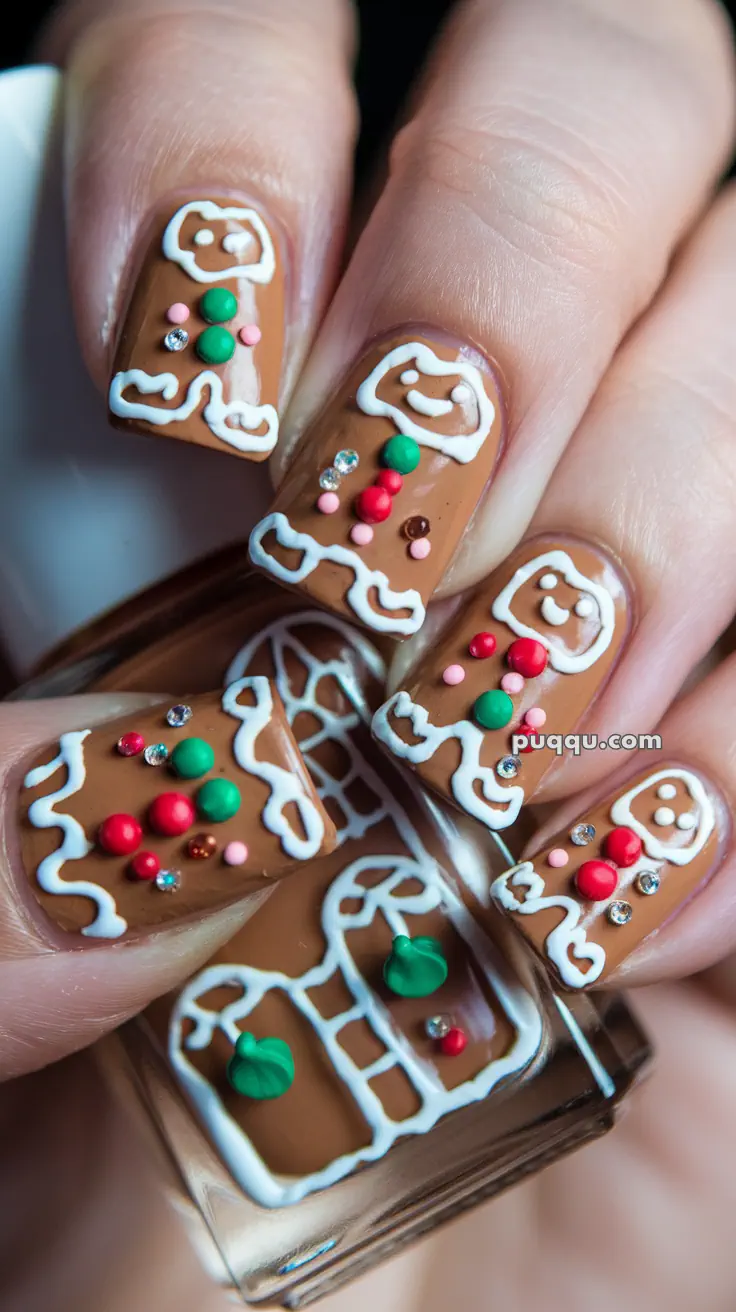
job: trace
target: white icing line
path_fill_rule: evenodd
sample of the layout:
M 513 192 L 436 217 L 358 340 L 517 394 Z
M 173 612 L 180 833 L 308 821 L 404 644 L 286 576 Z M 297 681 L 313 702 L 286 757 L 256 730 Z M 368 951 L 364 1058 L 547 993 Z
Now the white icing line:
M 224 400 L 222 378 L 211 370 L 204 370 L 190 381 L 185 397 L 179 406 L 170 409 L 127 399 L 123 394 L 128 387 L 134 387 L 142 395 L 159 394 L 165 402 L 174 399 L 182 383 L 174 373 L 166 372 L 152 376 L 138 367 L 116 373 L 111 382 L 108 401 L 111 412 L 122 418 L 139 419 L 161 426 L 188 419 L 199 407 L 204 394 L 209 388 L 210 398 L 202 411 L 202 417 L 214 435 L 235 449 L 245 452 L 272 452 L 278 438 L 279 421 L 276 409 L 271 404 L 255 405 L 241 399 Z M 228 419 L 237 420 L 241 432 L 227 424 Z M 255 433 L 265 423 L 266 433 Z
M 327 561 L 346 566 L 354 573 L 354 582 L 347 591 L 345 600 L 362 622 L 376 631 L 409 635 L 419 630 L 425 618 L 425 609 L 419 593 L 414 588 L 399 593 L 392 590 L 385 573 L 369 568 L 359 554 L 340 544 L 322 545 L 309 535 L 294 529 L 282 512 L 272 512 L 257 524 L 251 533 L 249 545 L 250 558 L 255 565 L 267 571 L 283 582 L 293 584 L 302 582 L 323 562 Z M 262 544 L 268 532 L 274 532 L 278 543 L 284 548 L 302 551 L 304 556 L 298 566 L 290 568 L 275 559 Z M 387 611 L 409 610 L 409 616 L 393 618 L 375 611 L 370 603 L 369 592 L 373 587 L 376 591 L 380 605 Z
M 605 1098 L 611 1098 L 615 1095 L 616 1089 L 615 1081 L 611 1077 L 594 1051 L 585 1034 L 567 1005 L 557 994 L 553 993 L 552 998 L 564 1022 L 568 1028 L 578 1049 L 586 1062 L 602 1093 Z
M 504 910 L 530 916 L 545 910 L 558 908 L 565 911 L 565 917 L 548 935 L 544 944 L 546 955 L 555 965 L 562 981 L 570 988 L 579 988 L 591 985 L 598 979 L 605 965 L 606 955 L 602 945 L 588 940 L 585 928 L 580 925 L 581 905 L 572 897 L 560 894 L 544 896 L 545 880 L 535 871 L 531 862 L 524 861 L 494 880 L 491 891 L 492 897 Z M 571 959 L 570 952 L 576 959 L 592 963 L 588 971 L 581 971 Z M 523 900 L 518 900 L 512 889 L 528 889 Z
M 65 862 L 83 859 L 93 848 L 79 822 L 70 815 L 56 812 L 53 807 L 80 791 L 86 778 L 83 743 L 91 731 L 87 729 L 66 733 L 59 739 L 59 754 L 48 764 L 36 767 L 25 775 L 24 786 L 33 788 L 49 779 L 58 770 L 65 766 L 67 773 L 66 783 L 53 794 L 35 799 L 29 808 L 28 819 L 35 828 L 59 827 L 63 833 L 63 840 L 60 846 L 41 861 L 36 872 L 37 881 L 45 892 L 56 895 L 74 895 L 88 897 L 97 905 L 97 915 L 92 923 L 80 931 L 86 937 L 117 938 L 127 930 L 127 923 L 117 912 L 116 902 L 110 893 L 97 884 L 84 880 L 64 880 L 59 875 Z
M 649 856 L 679 866 L 686 866 L 702 851 L 715 826 L 715 811 L 711 800 L 698 776 L 686 769 L 671 767 L 657 771 L 616 799 L 611 806 L 610 815 L 614 824 L 632 828 L 642 840 L 645 850 Z M 699 816 L 692 843 L 685 846 L 677 846 L 652 833 L 632 812 L 632 803 L 637 796 L 660 782 L 675 779 L 681 780 L 698 811 Z
M 365 414 L 391 418 L 401 433 L 414 438 L 420 445 L 437 450 L 460 463 L 468 463 L 476 457 L 491 431 L 495 417 L 495 409 L 486 391 L 482 374 L 476 366 L 465 360 L 450 362 L 441 359 L 425 343 L 409 342 L 395 348 L 380 361 L 358 388 L 356 394 L 357 405 Z M 430 377 L 445 377 L 460 376 L 469 386 L 477 413 L 476 429 L 469 434 L 443 435 L 424 428 L 401 408 L 379 398 L 376 391 L 384 377 L 394 368 L 415 362 L 420 373 Z M 412 392 L 407 395 L 407 403 L 418 412 L 433 416 L 451 412 L 454 403 L 436 402 L 420 393 Z M 429 409 L 437 404 L 449 404 L 449 410 Z
M 524 799 L 524 788 L 517 784 L 504 788 L 500 783 L 494 769 L 481 765 L 480 758 L 485 736 L 478 727 L 466 719 L 443 727 L 430 724 L 428 710 L 412 701 L 407 691 L 399 691 L 378 709 L 373 718 L 372 730 L 376 738 L 396 756 L 413 764 L 422 764 L 429 760 L 443 743 L 455 738 L 461 746 L 461 760 L 451 777 L 452 793 L 459 806 L 468 814 L 479 820 L 491 830 L 505 829 L 516 820 Z M 406 743 L 396 732 L 391 723 L 392 717 L 410 720 L 412 732 L 422 740 L 417 743 Z M 484 802 L 475 789 L 476 782 L 481 784 Z M 503 804 L 499 806 L 487 805 L 492 802 Z
M 452 413 L 454 406 L 451 400 L 443 400 L 427 396 L 417 389 L 411 389 L 406 396 L 406 403 L 417 413 L 428 418 L 438 418 Z
M 251 208 L 238 206 L 221 207 L 212 201 L 204 200 L 191 202 L 181 207 L 170 220 L 165 230 L 162 241 L 162 249 L 166 258 L 180 265 L 189 276 L 200 283 L 220 282 L 225 280 L 237 278 L 253 283 L 266 284 L 272 280 L 275 270 L 275 251 L 269 231 L 259 214 Z M 179 240 L 182 225 L 189 214 L 197 214 L 207 221 L 234 219 L 250 225 L 257 235 L 261 245 L 261 255 L 257 261 L 249 264 L 239 263 L 224 269 L 207 270 L 198 266 L 195 253 L 181 248 Z M 230 254 L 236 254 L 241 247 L 246 248 L 252 241 L 252 233 L 227 233 L 222 242 L 223 248 Z
M 258 737 L 271 721 L 273 710 L 273 700 L 269 681 L 265 676 L 242 677 L 228 687 L 222 697 L 223 710 L 242 722 L 233 742 L 233 754 L 240 768 L 266 783 L 272 792 L 262 814 L 262 823 L 273 833 L 279 836 L 284 851 L 294 858 L 305 860 L 317 855 L 323 843 L 325 830 L 322 815 L 296 775 L 276 764 L 256 759 L 255 748 Z M 292 802 L 296 805 L 305 830 L 304 837 L 293 829 L 286 818 L 285 809 Z M 240 694 L 246 690 L 252 692 L 256 700 L 255 706 L 242 705 L 237 701 Z
M 574 674 L 588 669 L 603 655 L 610 645 L 615 631 L 615 606 L 612 596 L 605 587 L 594 582 L 579 571 L 568 554 L 559 548 L 541 554 L 520 567 L 492 603 L 491 612 L 494 618 L 505 623 L 515 635 L 534 638 L 541 642 L 549 652 L 549 663 L 557 672 Z M 539 570 L 546 567 L 555 570 L 567 584 L 591 596 L 598 604 L 601 626 L 597 637 L 586 651 L 576 654 L 551 639 L 548 635 L 537 631 L 514 616 L 511 607 L 517 591 Z M 549 599 L 545 598 L 542 604 L 542 615 L 546 619 L 545 607 Z M 552 620 L 556 624 L 562 621 Z

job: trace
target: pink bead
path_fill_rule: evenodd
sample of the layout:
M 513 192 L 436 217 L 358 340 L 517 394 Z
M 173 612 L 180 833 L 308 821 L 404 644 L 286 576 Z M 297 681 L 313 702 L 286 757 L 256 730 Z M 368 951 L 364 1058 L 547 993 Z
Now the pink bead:
M 350 534 L 351 539 L 357 546 L 366 546 L 373 540 L 374 532 L 373 528 L 369 524 L 361 523 L 352 527 Z
M 452 686 L 459 684 L 464 680 L 466 672 L 461 664 L 452 664 L 445 668 L 442 674 L 442 678 L 445 684 Z
M 322 513 L 327 515 L 335 513 L 339 508 L 340 503 L 339 498 L 336 493 L 328 491 L 321 493 L 317 501 L 317 509 Z
M 525 721 L 531 728 L 540 729 L 546 722 L 547 716 L 545 711 L 539 707 L 531 707 L 525 714 Z
M 569 858 L 568 853 L 562 848 L 551 849 L 547 857 L 547 862 L 550 867 L 557 868 L 561 868 L 568 864 Z
M 166 316 L 168 321 L 173 324 L 180 325 L 187 321 L 190 315 L 190 310 L 184 303 L 179 302 L 171 304 L 166 312 Z
M 244 864 L 248 856 L 248 849 L 245 843 L 238 841 L 231 841 L 226 846 L 223 852 L 223 859 L 226 864 L 230 866 L 238 866 Z
M 517 673 L 511 672 L 505 674 L 501 680 L 501 686 L 502 690 L 510 694 L 516 694 L 522 691 L 524 684 L 524 680 L 523 676 Z
M 261 329 L 255 324 L 250 324 L 242 327 L 239 331 L 238 335 L 242 343 L 247 346 L 255 346 L 260 342 L 262 335 Z
M 414 540 L 409 547 L 409 553 L 411 557 L 417 560 L 424 560 L 431 552 L 431 544 L 427 537 Z

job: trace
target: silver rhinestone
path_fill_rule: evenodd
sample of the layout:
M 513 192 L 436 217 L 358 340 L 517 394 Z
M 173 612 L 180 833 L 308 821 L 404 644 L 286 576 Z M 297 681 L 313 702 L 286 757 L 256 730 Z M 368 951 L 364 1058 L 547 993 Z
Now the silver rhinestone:
M 447 1035 L 452 1027 L 451 1018 L 445 1014 L 437 1014 L 427 1019 L 425 1023 L 425 1032 L 428 1038 L 435 1040 L 439 1040 Z
M 573 844 L 579 846 L 585 846 L 592 842 L 595 837 L 595 828 L 592 824 L 580 823 L 574 826 L 570 832 L 570 838 Z
M 178 352 L 184 349 L 188 345 L 189 339 L 189 334 L 183 327 L 175 327 L 168 332 L 164 338 L 164 345 L 166 349 L 172 352 Z
M 183 704 L 178 704 L 168 709 L 166 716 L 167 723 L 172 727 L 176 728 L 181 727 L 191 719 L 193 714 L 191 707 Z
M 147 764 L 153 766 L 159 766 L 163 764 L 167 761 L 169 755 L 168 748 L 162 743 L 153 744 L 145 748 L 143 755 Z
M 163 869 L 157 873 L 155 880 L 156 887 L 161 891 L 169 893 L 177 891 L 181 882 L 181 875 L 177 870 Z
M 322 471 L 319 480 L 319 484 L 322 489 L 326 491 L 335 491 L 339 488 L 341 481 L 341 476 L 337 469 L 332 466 Z
M 638 892 L 646 896 L 650 896 L 656 893 L 659 889 L 661 880 L 659 874 L 651 870 L 643 870 L 636 876 L 635 883 L 635 887 Z
M 350 449 L 346 449 L 338 452 L 334 459 L 334 467 L 340 475 L 347 475 L 355 471 L 359 465 L 359 457 L 357 451 Z
M 503 779 L 511 779 L 516 777 L 521 767 L 521 761 L 519 756 L 513 755 L 506 755 L 498 761 L 495 768 L 498 776 Z
M 631 919 L 633 914 L 633 909 L 628 901 L 618 900 L 611 903 L 608 908 L 606 914 L 610 923 L 617 926 L 622 926 L 628 924 Z

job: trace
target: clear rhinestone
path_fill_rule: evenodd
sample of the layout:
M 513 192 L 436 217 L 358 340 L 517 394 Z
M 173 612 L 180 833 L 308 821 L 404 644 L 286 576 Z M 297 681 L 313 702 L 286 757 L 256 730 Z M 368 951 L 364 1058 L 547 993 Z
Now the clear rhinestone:
M 435 1040 L 439 1040 L 446 1036 L 452 1027 L 452 1022 L 450 1017 L 445 1014 L 438 1014 L 428 1018 L 425 1023 L 425 1032 L 428 1038 Z
M 643 870 L 637 876 L 635 880 L 635 887 L 638 892 L 646 896 L 654 895 L 659 889 L 661 880 L 659 874 L 651 870 Z
M 183 704 L 178 704 L 168 709 L 166 716 L 167 723 L 172 727 L 176 728 L 181 727 L 191 719 L 193 714 L 191 707 Z
M 164 338 L 164 345 L 167 350 L 174 352 L 178 352 L 184 349 L 188 345 L 189 339 L 189 334 L 183 327 L 177 326 L 169 331 Z
M 616 900 L 610 904 L 607 910 L 607 917 L 610 923 L 617 926 L 622 926 L 628 924 L 631 919 L 633 914 L 633 910 L 631 906 L 627 901 L 621 900 Z
M 499 777 L 503 779 L 511 779 L 516 777 L 521 767 L 521 761 L 519 756 L 513 755 L 506 755 L 500 759 L 496 765 L 496 772 Z
M 319 480 L 319 484 L 322 489 L 326 491 L 335 491 L 339 488 L 341 481 L 341 475 L 335 467 L 330 467 L 322 471 Z
M 163 765 L 167 761 L 169 754 L 168 749 L 164 743 L 160 743 L 150 745 L 144 749 L 144 759 L 148 765 L 155 766 Z
M 579 846 L 585 846 L 592 842 L 595 837 L 595 828 L 592 824 L 584 823 L 579 823 L 573 827 L 570 833 L 570 838 L 573 844 Z
M 357 451 L 350 449 L 346 449 L 338 452 L 334 459 L 334 467 L 340 475 L 347 475 L 355 471 L 359 465 L 359 457 Z
M 162 869 L 157 874 L 155 880 L 156 887 L 161 891 L 170 893 L 175 891 L 179 888 L 181 881 L 180 873 L 176 870 Z

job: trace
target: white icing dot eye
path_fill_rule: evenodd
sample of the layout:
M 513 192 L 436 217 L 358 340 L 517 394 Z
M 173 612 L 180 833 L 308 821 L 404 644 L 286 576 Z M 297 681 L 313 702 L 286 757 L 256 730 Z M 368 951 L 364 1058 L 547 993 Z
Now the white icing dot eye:
M 402 372 L 400 376 L 400 382 L 405 385 L 408 386 L 412 385 L 418 382 L 419 378 L 419 374 L 417 370 L 410 368 Z
M 575 605 L 574 609 L 576 615 L 582 618 L 588 617 L 593 613 L 595 606 L 594 600 L 590 597 L 586 596 L 582 596 Z
M 193 241 L 196 246 L 202 247 L 211 245 L 214 241 L 214 234 L 211 229 L 203 228 L 194 233 Z
M 655 824 L 659 826 L 667 826 L 672 825 L 675 821 L 675 814 L 671 807 L 660 807 L 655 810 L 653 818 Z
M 544 573 L 539 580 L 539 587 L 544 590 L 550 590 L 556 587 L 558 580 L 557 576 L 553 573 Z
M 672 800 L 676 795 L 677 791 L 675 785 L 668 783 L 663 783 L 659 788 L 657 792 L 658 799 L 667 800 Z
M 676 822 L 677 828 L 684 831 L 689 831 L 695 828 L 697 821 L 696 817 L 693 813 L 685 812 L 678 816 Z
M 453 403 L 458 404 L 463 404 L 470 399 L 471 392 L 469 387 L 464 383 L 457 383 L 450 392 L 450 398 Z
M 222 239 L 222 249 L 229 254 L 238 256 L 253 240 L 253 235 L 248 231 L 245 230 L 240 232 L 232 232 L 225 235 Z

